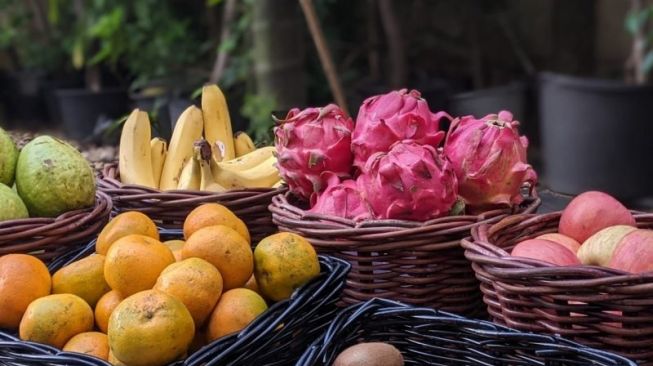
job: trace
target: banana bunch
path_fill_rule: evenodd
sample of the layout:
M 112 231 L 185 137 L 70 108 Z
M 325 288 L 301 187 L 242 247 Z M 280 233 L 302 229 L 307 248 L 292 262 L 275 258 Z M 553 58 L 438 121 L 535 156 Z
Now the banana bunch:
M 244 132 L 233 133 L 225 96 L 216 85 L 207 85 L 202 89 L 201 109 L 195 106 L 189 106 L 180 116 L 176 124 L 169 143 L 160 138 L 152 138 L 149 118 L 146 112 L 135 109 L 124 123 L 121 135 L 119 151 L 119 168 L 121 181 L 126 184 L 134 184 L 164 191 L 173 190 L 198 190 L 216 192 L 220 192 L 231 189 L 279 187 L 282 183 L 276 164 L 275 149 L 271 146 L 257 148 L 251 138 Z

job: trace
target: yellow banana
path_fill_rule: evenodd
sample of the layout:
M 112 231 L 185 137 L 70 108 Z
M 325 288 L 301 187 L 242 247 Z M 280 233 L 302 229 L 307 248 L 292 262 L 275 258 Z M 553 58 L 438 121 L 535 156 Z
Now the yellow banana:
M 196 142 L 194 147 L 195 151 L 195 159 L 198 163 L 201 171 L 200 188 L 201 191 L 221 192 L 226 191 L 226 188 L 215 182 L 214 178 L 211 171 L 211 167 L 212 155 L 210 146 L 206 140 L 201 140 Z
M 218 163 L 221 168 L 236 171 L 240 171 L 252 168 L 260 164 L 267 159 L 273 156 L 276 150 L 274 146 L 265 146 L 257 149 L 247 154 L 228 161 L 222 161 Z
M 224 95 L 217 85 L 211 84 L 203 87 L 201 104 L 204 121 L 204 131 L 205 137 L 212 148 L 217 144 L 221 151 L 223 160 L 230 160 L 236 157 L 235 153 L 233 135 L 230 117 L 226 100 Z
M 167 143 L 164 139 L 156 137 L 158 138 L 153 138 L 150 142 L 151 152 L 152 166 L 152 170 L 155 188 L 159 188 L 160 179 L 167 152 Z
M 199 164 L 196 159 L 192 158 L 186 161 L 179 177 L 179 182 L 176 188 L 182 190 L 199 190 L 200 188 L 201 171 L 200 170 Z
M 149 118 L 146 112 L 134 109 L 122 127 L 119 150 L 119 166 L 120 178 L 123 183 L 140 185 L 152 188 L 158 188 L 154 181 L 150 146 L 151 130 Z
M 168 151 L 161 175 L 159 186 L 160 190 L 170 190 L 177 189 L 179 185 L 179 181 L 181 172 L 188 160 L 192 160 L 193 156 L 193 145 L 195 141 L 201 138 L 203 122 L 201 110 L 194 106 L 189 106 L 180 116 L 177 122 L 168 147 Z
M 280 178 L 276 165 L 277 159 L 273 155 L 260 164 L 252 168 L 240 171 L 233 171 L 221 168 L 217 163 L 213 162 L 211 167 L 216 182 L 228 189 L 235 188 L 253 188 L 272 187 Z
M 256 148 L 255 144 L 247 133 L 241 131 L 236 133 L 234 140 L 235 156 L 240 157 L 245 155 L 255 150 Z

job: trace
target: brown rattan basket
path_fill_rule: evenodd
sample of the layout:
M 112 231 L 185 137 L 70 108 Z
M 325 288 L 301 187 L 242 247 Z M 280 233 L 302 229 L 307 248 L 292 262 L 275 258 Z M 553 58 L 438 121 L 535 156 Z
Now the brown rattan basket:
M 275 195 L 285 192 L 286 188 L 259 188 L 232 190 L 220 193 L 201 191 L 180 190 L 168 191 L 163 192 L 158 190 L 136 185 L 124 185 L 119 180 L 119 173 L 116 164 L 106 164 L 98 183 L 99 189 L 109 195 L 113 201 L 114 213 L 129 211 L 140 211 L 152 218 L 159 226 L 170 229 L 182 227 L 184 219 L 193 209 L 202 204 L 215 202 L 226 206 L 247 224 L 252 238 L 252 244 L 256 244 L 261 239 L 277 231 L 276 227 L 272 221 L 268 206 Z
M 470 235 L 470 229 L 482 223 L 493 223 L 515 212 L 534 212 L 540 204 L 539 198 L 529 195 L 521 206 L 510 209 L 489 211 L 479 215 L 464 215 L 444 217 L 426 222 L 414 222 L 394 220 L 373 220 L 358 222 L 338 217 L 321 215 L 308 212 L 298 205 L 289 194 L 274 196 L 270 209 L 274 221 L 281 231 L 295 232 L 307 238 L 321 253 L 335 256 L 349 261 L 352 265 L 342 299 L 345 304 L 351 304 L 379 297 L 397 300 L 405 303 L 435 308 L 473 317 L 483 316 L 484 309 L 478 283 L 460 245 L 460 239 Z
M 493 225 L 483 225 L 472 229 L 473 238 L 462 241 L 466 256 L 471 262 L 477 277 L 481 282 L 481 288 L 488 311 L 495 322 L 521 330 L 557 334 L 586 345 L 621 354 L 644 365 L 653 365 L 653 273 L 635 275 L 607 268 L 592 266 L 580 266 L 558 267 L 539 261 L 509 256 L 508 252 L 520 241 L 557 230 L 561 212 L 539 215 L 518 215 L 507 218 Z M 634 213 L 639 227 L 653 229 L 653 214 Z
M 54 218 L 32 218 L 12 220 L 0 222 L 0 256 L 12 253 L 30 253 L 40 258 L 46 262 L 77 246 L 86 244 L 95 237 L 108 221 L 112 208 L 111 198 L 105 193 L 98 191 L 96 195 L 96 204 L 91 208 L 71 211 Z

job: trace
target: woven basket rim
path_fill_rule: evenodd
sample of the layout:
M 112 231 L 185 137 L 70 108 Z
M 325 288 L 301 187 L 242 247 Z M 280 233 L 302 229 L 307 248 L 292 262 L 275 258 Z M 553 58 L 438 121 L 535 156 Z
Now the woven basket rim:
M 426 321 L 441 322 L 451 325 L 459 325 L 466 332 L 487 337 L 494 337 L 511 341 L 522 338 L 533 346 L 545 347 L 550 345 L 568 350 L 572 349 L 580 354 L 589 355 L 608 362 L 618 362 L 623 365 L 636 365 L 634 362 L 619 355 L 584 345 L 559 336 L 537 333 L 525 332 L 487 321 L 467 318 L 456 314 L 430 308 L 418 307 L 392 300 L 380 298 L 375 298 L 367 301 L 351 305 L 341 311 L 331 323 L 327 330 L 307 348 L 297 365 L 305 366 L 312 365 L 316 362 L 323 362 L 325 357 L 333 357 L 334 346 L 347 346 L 340 343 L 348 328 L 359 324 L 364 329 L 364 323 L 383 317 L 384 321 L 395 317 L 402 318 L 401 322 L 420 322 L 418 328 L 427 325 Z M 542 353 L 542 357 L 546 357 L 546 353 Z M 465 342 L 465 337 L 460 340 Z M 410 333 L 405 335 L 410 337 Z
M 232 189 L 222 192 L 217 192 L 194 190 L 172 190 L 164 191 L 144 186 L 132 184 L 124 184 L 118 179 L 119 173 L 117 162 L 105 164 L 98 176 L 97 180 L 99 189 L 107 193 L 111 196 L 123 196 L 132 200 L 137 199 L 150 199 L 173 200 L 177 201 L 194 197 L 211 198 L 236 198 L 240 196 L 245 197 L 269 195 L 271 192 L 280 193 L 285 192 L 285 187 L 272 188 L 264 187 Z
M 449 229 L 458 230 L 467 230 L 485 222 L 491 222 L 493 217 L 504 215 L 511 215 L 522 212 L 534 212 L 542 204 L 534 188 L 524 199 L 520 205 L 509 208 L 495 209 L 476 215 L 465 215 L 445 216 L 423 222 L 402 220 L 380 219 L 357 221 L 336 216 L 313 213 L 299 207 L 292 203 L 292 193 L 288 191 L 274 197 L 269 208 L 274 217 L 281 217 L 291 220 L 319 223 L 318 229 L 327 234 L 331 231 L 343 232 L 342 230 L 350 229 L 359 233 L 367 229 L 375 233 L 383 232 L 395 235 L 412 235 L 427 232 L 442 225 L 450 225 Z
M 96 190 L 95 197 L 95 202 L 92 207 L 66 212 L 56 217 L 46 218 L 31 218 L 12 220 L 0 222 L 0 255 L 14 253 L 28 253 L 36 256 L 47 263 L 68 248 L 88 241 L 92 236 L 96 235 L 109 220 L 113 207 L 112 199 L 106 193 Z
M 502 248 L 493 243 L 491 239 L 497 234 L 521 224 L 522 226 L 535 225 L 544 219 L 557 221 L 563 211 L 558 211 L 544 214 L 520 214 L 507 217 L 494 224 L 483 224 L 473 228 L 470 236 L 461 240 L 461 244 L 465 251 L 466 258 L 473 262 L 491 269 L 498 269 L 492 273 L 498 277 L 511 278 L 547 278 L 547 282 L 553 284 L 557 287 L 584 288 L 591 286 L 618 284 L 623 286 L 629 283 L 640 284 L 644 282 L 653 284 L 653 271 L 645 273 L 635 274 L 606 267 L 590 265 L 557 266 L 547 262 L 533 259 L 512 256 Z M 646 219 L 653 221 L 653 213 L 645 213 L 638 211 L 631 211 L 637 222 Z M 542 235 L 541 231 L 535 234 Z
M 78 220 L 78 216 L 82 216 L 97 215 L 102 209 L 103 205 L 109 206 L 109 212 L 112 206 L 112 200 L 110 196 L 104 192 L 98 189 L 95 193 L 95 201 L 93 205 L 89 207 L 66 212 L 54 217 L 34 217 L 19 219 L 0 221 L 0 233 L 4 233 L 4 230 L 29 225 L 46 225 L 63 221 L 69 221 L 72 219 Z

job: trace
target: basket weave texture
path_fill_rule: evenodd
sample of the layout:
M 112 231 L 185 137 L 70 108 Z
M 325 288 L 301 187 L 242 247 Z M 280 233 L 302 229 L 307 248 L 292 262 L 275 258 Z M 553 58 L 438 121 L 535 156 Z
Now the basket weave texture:
M 518 215 L 507 218 L 493 225 L 483 225 L 472 230 L 472 238 L 462 241 L 466 256 L 471 262 L 477 277 L 480 281 L 483 298 L 492 319 L 497 323 L 521 330 L 557 334 L 586 345 L 621 354 L 643 365 L 653 365 L 653 273 L 633 274 L 597 266 L 576 266 L 558 267 L 540 261 L 510 256 L 508 252 L 519 242 L 546 233 L 557 232 L 561 212 L 540 215 Z M 653 214 L 634 213 L 639 227 L 653 229 Z
M 297 233 L 308 239 L 320 253 L 331 255 L 346 260 L 352 264 L 342 299 L 345 304 L 351 304 L 379 297 L 401 301 L 410 304 L 431 307 L 473 317 L 483 316 L 484 309 L 478 283 L 460 245 L 460 240 L 470 234 L 470 229 L 480 224 L 496 222 L 512 213 L 521 212 L 535 212 L 541 201 L 533 196 L 527 197 L 521 206 L 510 209 L 489 211 L 479 215 L 464 215 L 444 217 L 425 222 L 414 222 L 394 220 L 371 220 L 359 222 L 339 217 L 316 214 L 307 211 L 288 194 L 274 196 L 270 208 L 274 223 L 282 230 Z
M 311 342 L 318 338 L 338 311 L 336 303 L 344 286 L 344 281 L 350 266 L 344 261 L 329 256 L 319 256 L 321 271 L 319 276 L 295 291 L 290 299 L 276 303 L 239 333 L 221 338 L 202 348 L 184 360 L 175 363 L 169 366 L 208 366 L 215 365 L 226 366 L 249 365 L 293 365 Z M 49 346 L 20 340 L 13 334 L 0 331 L 0 365 L 99 366 L 111 366 L 103 361 L 86 355 L 64 352 Z M 68 263 L 89 255 L 96 249 L 94 240 L 84 248 L 69 252 L 53 261 L 48 268 L 53 273 Z M 182 238 L 182 231 L 161 229 L 160 233 L 163 240 Z
M 99 189 L 112 197 L 115 214 L 127 211 L 139 211 L 147 215 L 160 226 L 166 228 L 181 228 L 186 217 L 197 206 L 207 203 L 219 203 L 227 207 L 247 224 L 254 243 L 277 231 L 267 208 L 273 196 L 285 192 L 285 188 L 256 188 L 232 190 L 220 193 L 203 191 L 177 190 L 163 192 L 158 190 L 136 185 L 126 185 L 121 183 L 119 179 L 119 172 L 116 164 L 106 164 L 98 183 Z
M 47 263 L 49 261 L 74 247 L 85 244 L 92 240 L 108 221 L 112 208 L 112 203 L 110 197 L 99 190 L 96 194 L 96 200 L 93 207 L 85 209 L 70 211 L 53 218 L 30 218 L 4 221 L 0 222 L 0 256 L 12 253 L 29 253 L 38 257 Z
M 381 299 L 374 299 L 367 302 L 350 306 L 338 314 L 325 333 L 308 348 L 296 366 L 307 366 L 332 365 L 337 355 L 349 346 L 362 342 L 389 342 L 400 350 L 407 365 L 463 365 L 476 366 L 499 365 L 518 365 L 527 366 L 556 365 L 635 366 L 634 362 L 607 352 L 589 348 L 558 337 L 527 333 L 523 333 L 485 321 L 473 320 L 428 308 L 418 308 L 395 302 Z

